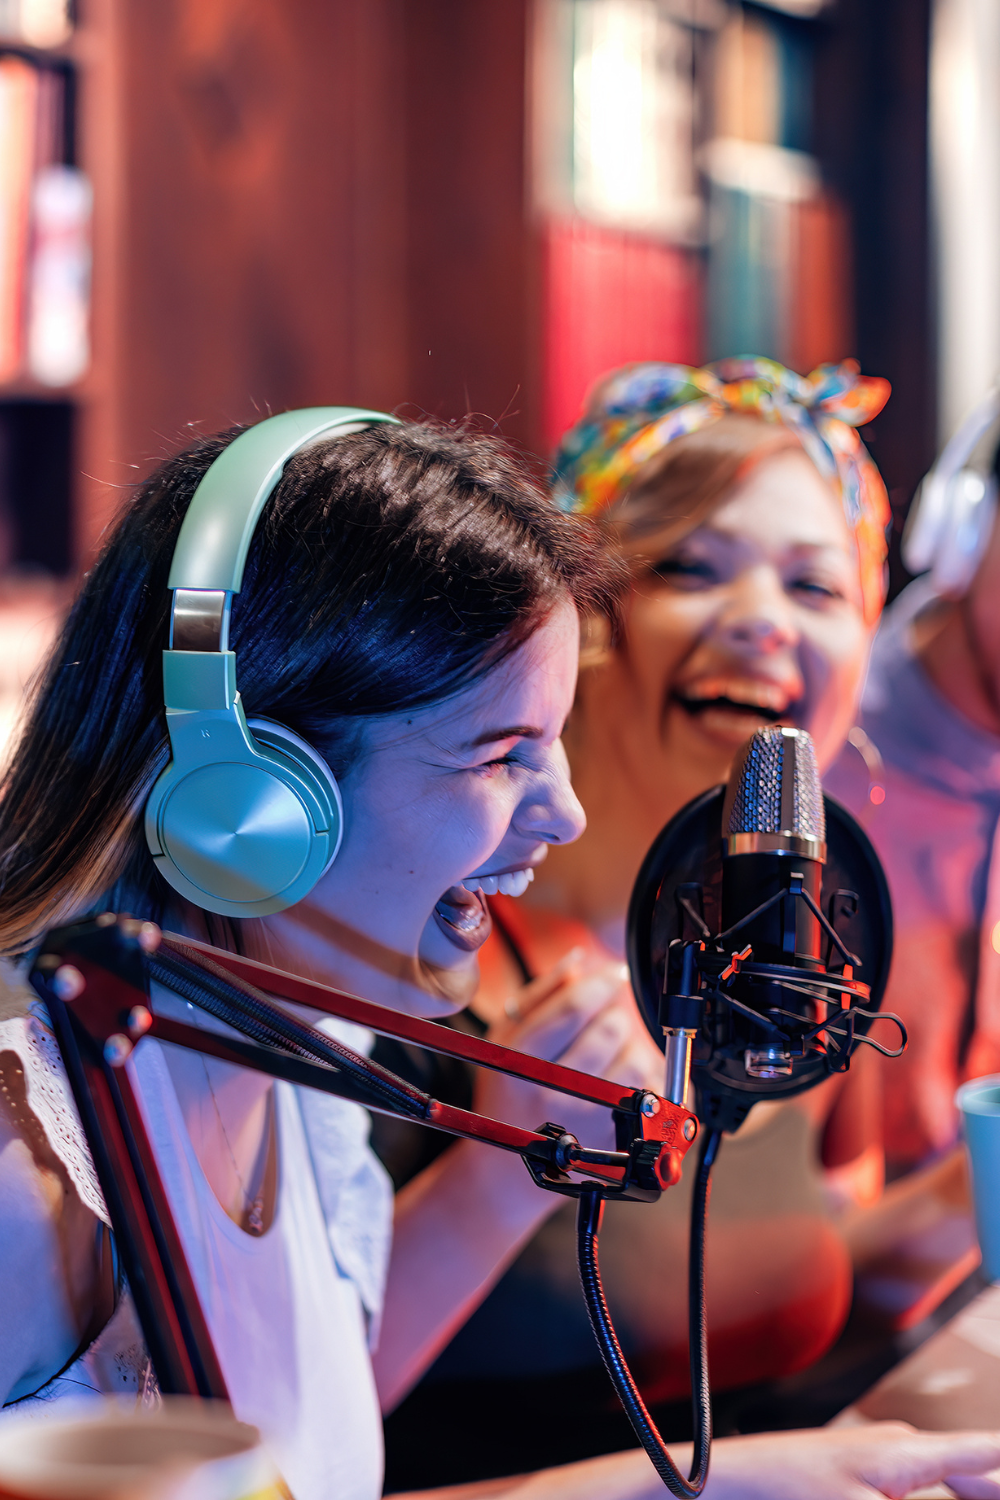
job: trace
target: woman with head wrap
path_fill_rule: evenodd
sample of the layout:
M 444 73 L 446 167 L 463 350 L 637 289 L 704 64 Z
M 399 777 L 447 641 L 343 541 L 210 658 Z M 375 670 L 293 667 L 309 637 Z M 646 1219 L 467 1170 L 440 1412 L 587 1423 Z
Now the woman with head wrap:
M 589 828 L 574 847 L 553 848 L 521 901 L 493 900 L 497 932 L 485 951 L 477 1011 L 496 1039 L 517 1046 L 529 1025 L 533 991 L 517 988 L 558 961 L 583 968 L 623 952 L 624 919 L 636 872 L 655 834 L 689 799 L 725 779 L 737 748 L 764 723 L 800 724 L 813 735 L 821 768 L 832 761 L 852 726 L 871 639 L 884 599 L 888 498 L 855 428 L 875 417 L 890 393 L 886 381 L 861 378 L 854 365 L 825 366 L 804 378 L 767 359 L 733 359 L 702 369 L 658 363 L 624 367 L 599 381 L 557 455 L 554 494 L 561 508 L 597 518 L 633 575 L 622 637 L 613 645 L 596 621 L 585 638 L 577 700 L 564 738 Z M 747 1386 L 806 1366 L 830 1345 L 846 1317 L 851 1288 L 850 1256 L 824 1205 L 817 1138 L 826 1126 L 825 1157 L 847 1195 L 871 1199 L 882 1186 L 875 1109 L 860 1065 L 851 1072 L 852 1105 L 838 1109 L 839 1078 L 784 1106 L 762 1105 L 721 1154 L 713 1190 L 708 1292 L 715 1389 Z M 450 1453 L 454 1470 L 393 1475 L 399 1484 L 461 1479 L 463 1451 L 484 1448 L 498 1432 L 510 1461 L 523 1467 L 610 1448 L 620 1440 L 572 1280 L 572 1214 L 562 1211 L 536 1237 L 389 1427 L 391 1464 L 419 1423 L 424 1450 Z M 625 1205 L 609 1205 L 602 1247 L 611 1301 L 650 1401 L 681 1399 L 686 1387 L 684 1282 L 662 1272 L 684 1254 L 688 1194 L 682 1187 L 640 1221 Z M 562 1395 L 558 1413 L 542 1434 L 528 1414 Z M 445 1414 L 449 1427 L 436 1445 L 427 1426 Z M 532 1434 L 523 1452 L 509 1450 L 517 1432 Z
M 582 917 L 618 947 L 628 892 L 653 832 L 690 798 L 725 777 L 734 750 L 763 722 L 790 722 L 813 734 L 821 769 L 832 760 L 852 724 L 871 636 L 883 602 L 888 501 L 883 484 L 854 427 L 873 418 L 889 394 L 886 381 L 861 378 L 852 366 L 824 367 L 804 379 L 769 360 L 727 360 L 704 371 L 665 365 L 632 366 L 607 377 L 591 396 L 582 420 L 565 436 L 557 457 L 556 499 L 564 508 L 598 517 L 632 570 L 633 585 L 624 640 L 614 651 L 591 650 L 592 669 L 584 674 L 569 737 L 575 782 L 588 809 L 589 827 L 579 850 L 552 860 L 540 874 L 536 900 Z

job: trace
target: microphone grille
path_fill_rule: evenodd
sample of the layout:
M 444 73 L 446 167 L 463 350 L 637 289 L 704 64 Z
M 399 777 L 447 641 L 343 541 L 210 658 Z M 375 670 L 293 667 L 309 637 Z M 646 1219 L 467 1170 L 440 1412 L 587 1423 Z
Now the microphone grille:
M 723 834 L 728 836 L 744 833 L 786 833 L 802 835 L 825 842 L 825 812 L 812 739 L 806 731 L 786 726 L 769 726 L 755 732 L 738 756 L 731 774 L 723 811 Z

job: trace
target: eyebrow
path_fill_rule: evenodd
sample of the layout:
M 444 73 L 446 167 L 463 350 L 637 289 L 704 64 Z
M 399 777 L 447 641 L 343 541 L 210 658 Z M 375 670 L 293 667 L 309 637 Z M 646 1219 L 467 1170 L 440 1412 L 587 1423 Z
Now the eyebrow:
M 486 731 L 469 742 L 465 748 L 472 749 L 485 745 L 515 738 L 538 739 L 542 738 L 543 732 L 540 728 L 522 725 Z

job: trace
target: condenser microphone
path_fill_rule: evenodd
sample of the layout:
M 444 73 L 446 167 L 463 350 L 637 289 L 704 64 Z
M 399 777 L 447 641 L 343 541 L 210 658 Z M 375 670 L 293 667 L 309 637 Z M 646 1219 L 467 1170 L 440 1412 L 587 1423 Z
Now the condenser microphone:
M 824 968 L 821 925 L 822 873 L 827 854 L 825 812 L 811 736 L 801 729 L 775 726 L 759 730 L 747 743 L 733 767 L 723 804 L 722 885 L 721 919 L 723 931 L 739 937 L 738 950 L 750 945 L 755 963 L 817 971 Z M 743 1064 L 750 1077 L 775 1078 L 793 1074 L 793 1059 L 781 1038 L 761 1038 L 762 1045 L 747 1047 Z M 756 983 L 756 1010 L 780 1003 L 780 978 Z M 748 989 L 746 980 L 732 984 L 734 995 Z M 804 899 L 784 899 L 793 891 Z
M 811 738 L 804 730 L 776 725 L 757 730 L 737 757 L 728 784 L 692 801 L 665 827 L 648 854 L 634 888 L 628 920 L 628 954 L 633 987 L 651 1034 L 664 1047 L 667 1067 L 666 1096 L 680 1102 L 693 1082 L 698 1116 L 712 1127 L 734 1130 L 758 1097 L 789 1097 L 848 1067 L 852 1052 L 864 1041 L 893 1056 L 896 1052 L 869 1036 L 884 992 L 892 946 L 891 906 L 883 871 L 866 835 L 850 814 L 822 793 Z

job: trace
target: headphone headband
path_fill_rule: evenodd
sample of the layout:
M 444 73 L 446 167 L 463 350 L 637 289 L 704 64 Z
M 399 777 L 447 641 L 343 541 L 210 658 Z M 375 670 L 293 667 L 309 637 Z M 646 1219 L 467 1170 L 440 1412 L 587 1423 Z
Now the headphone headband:
M 168 580 L 169 589 L 209 590 L 239 593 L 251 538 L 264 506 L 280 480 L 285 465 L 296 452 L 325 435 L 378 423 L 398 423 L 398 419 L 377 411 L 345 407 L 315 407 L 278 414 L 241 433 L 213 463 L 194 493 L 178 536 Z

